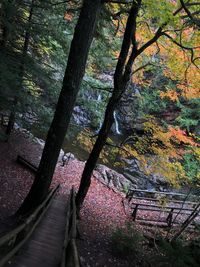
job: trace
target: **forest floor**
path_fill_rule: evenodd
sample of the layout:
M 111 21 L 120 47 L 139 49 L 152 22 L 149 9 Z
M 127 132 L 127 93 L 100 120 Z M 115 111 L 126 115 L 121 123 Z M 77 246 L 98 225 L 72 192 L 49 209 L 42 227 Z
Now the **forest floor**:
M 120 266 L 118 267 L 139 266 L 144 266 L 137 263 L 131 263 L 126 260 L 116 256 L 113 252 L 112 238 L 113 232 L 117 227 L 124 227 L 128 221 L 133 223 L 130 216 L 125 213 L 123 202 L 123 195 L 114 191 L 103 184 L 95 178 L 98 174 L 94 172 L 91 185 L 83 206 L 79 223 L 80 240 L 78 242 L 78 246 L 83 266 L 88 267 L 92 267 L 96 266 L 103 267 Z M 16 212 L 29 190 L 33 181 L 34 177 L 33 173 L 23 167 L 16 162 L 17 155 L 23 156 L 33 164 L 38 165 L 41 156 L 42 150 L 41 146 L 37 143 L 30 139 L 29 135 L 17 131 L 10 137 L 9 142 L 4 142 L 0 141 L 0 215 L 1 232 L 4 226 L 7 218 Z M 67 199 L 67 197 L 72 186 L 78 189 L 82 171 L 85 163 L 76 159 L 72 159 L 63 167 L 61 162 L 58 162 L 54 176 L 52 186 L 54 186 L 59 183 L 61 187 L 58 193 Z
M 117 258 L 112 254 L 111 239 L 112 232 L 116 227 L 124 225 L 129 219 L 125 214 L 121 196 L 101 183 L 93 177 L 92 182 L 81 213 L 81 219 L 79 222 L 79 230 L 82 238 L 78 241 L 80 250 L 81 259 L 84 266 L 98 266 L 102 267 L 117 266 L 129 266 L 128 262 Z M 18 153 L 31 162 L 37 165 L 39 161 L 42 151 L 41 146 L 31 140 L 26 134 L 17 131 L 10 137 L 9 142 L 0 142 L 0 216 L 1 230 L 2 232 L 5 219 L 16 212 L 29 190 L 34 178 L 34 174 L 17 163 L 16 160 Z M 58 162 L 53 181 L 53 185 L 60 183 L 61 187 L 59 194 L 67 197 L 72 186 L 77 189 L 80 182 L 81 174 L 85 163 L 75 159 L 70 161 L 63 168 L 61 162 Z

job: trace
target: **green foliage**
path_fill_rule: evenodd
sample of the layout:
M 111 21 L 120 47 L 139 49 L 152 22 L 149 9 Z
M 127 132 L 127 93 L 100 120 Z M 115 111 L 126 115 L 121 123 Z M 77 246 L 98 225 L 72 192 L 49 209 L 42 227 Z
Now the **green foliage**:
M 198 157 L 194 152 L 193 154 L 192 151 L 190 153 L 186 153 L 183 157 L 183 166 L 187 176 L 192 183 L 196 183 L 199 177 L 199 166 L 200 162 Z
M 7 140 L 7 135 L 4 133 L 0 131 L 0 141 L 6 142 L 5 141 Z
M 1 42 L 0 53 L 1 60 L 0 65 L 0 110 L 6 111 L 10 111 L 14 98 L 17 97 L 17 120 L 24 125 L 22 118 L 25 118 L 27 112 L 31 112 L 38 117 L 39 122 L 41 117 L 45 120 L 41 122 L 42 129 L 45 125 L 48 130 L 50 116 L 48 110 L 53 111 L 56 103 L 58 94 L 61 87 L 64 69 L 71 39 L 71 34 L 73 30 L 74 23 L 70 23 L 63 19 L 66 8 L 66 3 L 55 5 L 55 0 L 50 0 L 41 2 L 29 0 L 30 1 L 8 1 L 4 0 L 1 6 L 2 15 L 1 20 L 1 25 L 2 29 L 0 38 Z M 30 124 L 26 126 L 30 129 Z M 25 43 L 27 46 L 25 50 Z M 46 115 L 43 114 L 47 111 Z
M 158 251 L 159 250 L 160 251 L 160 255 L 156 257 L 155 262 L 156 266 L 161 266 L 186 267 L 198 267 L 200 263 L 199 259 L 200 247 L 200 243 L 196 241 L 195 245 L 194 243 L 193 243 L 189 245 L 184 245 L 183 241 L 177 241 L 173 243 L 170 243 L 163 239 L 161 239 L 159 243 Z
M 198 129 L 200 118 L 200 111 L 199 113 L 200 107 L 200 98 L 195 98 L 187 101 L 184 101 L 184 103 L 179 103 L 178 106 L 181 110 L 180 114 L 179 115 L 176 120 L 176 122 L 181 128 L 186 129 L 187 129 L 188 132 L 194 132 Z
M 128 222 L 124 228 L 118 228 L 113 231 L 112 238 L 112 242 L 113 250 L 114 254 L 115 254 L 123 258 L 134 259 L 142 255 L 142 245 L 143 237 L 135 228 L 133 224 L 129 223 Z
M 90 76 L 85 76 L 82 85 L 77 101 L 77 105 L 84 107 L 85 110 L 87 110 L 87 113 L 90 118 L 91 124 L 90 126 L 95 129 L 99 129 L 100 125 L 102 122 L 106 105 L 108 100 L 109 92 L 112 89 L 109 83 L 104 83 L 101 81 Z

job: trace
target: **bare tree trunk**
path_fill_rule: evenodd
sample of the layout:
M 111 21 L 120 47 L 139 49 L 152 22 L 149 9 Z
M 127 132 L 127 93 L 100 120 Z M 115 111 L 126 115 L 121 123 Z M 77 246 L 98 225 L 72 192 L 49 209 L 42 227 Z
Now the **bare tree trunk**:
M 130 11 L 126 26 L 124 37 L 121 50 L 115 72 L 114 77 L 114 88 L 113 92 L 106 109 L 104 120 L 97 139 L 84 168 L 78 192 L 76 198 L 76 205 L 79 212 L 88 191 L 91 181 L 91 176 L 103 147 L 105 144 L 112 125 L 114 121 L 113 113 L 122 95 L 125 91 L 129 83 L 132 69 L 132 65 L 136 56 L 136 43 L 133 41 L 135 40 L 136 22 L 137 15 L 140 7 L 141 1 L 139 0 L 137 1 L 133 1 L 132 7 Z M 129 56 L 129 51 L 132 43 L 133 46 L 130 60 Z M 129 58 L 128 63 L 126 63 L 128 58 Z
M 15 98 L 13 102 L 12 108 L 10 114 L 8 124 L 6 128 L 6 134 L 8 137 L 11 133 L 13 129 L 15 121 L 15 117 L 17 105 L 18 100 L 15 96 Z
M 89 50 L 93 37 L 96 23 L 99 12 L 102 5 L 101 0 L 84 0 L 80 15 L 75 29 L 74 36 L 72 41 L 62 88 L 58 101 L 53 120 L 49 130 L 39 167 L 34 182 L 28 195 L 18 212 L 18 214 L 24 214 L 35 208 L 45 197 L 47 194 L 50 186 L 60 150 L 66 134 L 70 119 L 76 99 L 85 70 Z
M 122 95 L 125 91 L 129 84 L 132 73 L 132 68 L 136 58 L 145 50 L 159 39 L 163 35 L 162 26 L 158 29 L 153 37 L 142 46 L 139 48 L 137 47 L 136 32 L 136 21 L 141 4 L 142 0 L 133 0 L 132 6 L 129 15 L 127 22 L 123 41 L 121 50 L 115 72 L 114 77 L 114 89 L 106 110 L 104 121 L 97 140 L 87 161 L 82 175 L 81 182 L 76 198 L 76 203 L 78 211 L 79 212 L 89 188 L 91 181 L 91 177 L 101 151 L 106 142 L 107 137 L 113 122 L 113 113 L 120 100 Z
M 187 228 L 192 222 L 199 213 L 200 211 L 200 203 L 198 203 L 193 211 L 188 217 L 182 225 L 180 230 L 172 237 L 171 242 L 173 242 L 177 240 L 180 236 Z

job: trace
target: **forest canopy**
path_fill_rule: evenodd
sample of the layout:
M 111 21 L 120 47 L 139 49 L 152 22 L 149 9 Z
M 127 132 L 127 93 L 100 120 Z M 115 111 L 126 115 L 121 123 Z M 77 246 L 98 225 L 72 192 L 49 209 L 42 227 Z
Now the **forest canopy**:
M 200 175 L 198 168 L 200 159 L 199 137 L 200 127 L 199 123 L 200 115 L 200 74 L 199 70 L 200 62 L 199 4 L 196 0 L 188 1 L 143 0 L 137 15 L 135 34 L 133 44 L 136 48 L 137 54 L 131 72 L 131 81 L 116 108 L 116 112 L 121 134 L 120 142 L 110 137 L 100 156 L 106 163 L 111 157 L 115 166 L 123 166 L 122 158 L 133 158 L 138 161 L 141 169 L 148 173 L 156 173 L 163 176 L 172 184 L 176 186 L 187 183 L 199 183 Z M 45 136 L 53 116 L 63 79 L 64 71 L 74 30 L 81 7 L 83 1 L 58 1 L 48 0 L 44 2 L 35 0 L 23 1 L 15 1 L 3 0 L 0 6 L 0 82 L 1 86 L 0 95 L 0 105 L 1 113 L 8 115 L 10 120 L 10 128 L 16 123 L 25 128 L 40 135 Z M 88 120 L 78 123 L 82 128 L 75 134 L 72 126 L 67 137 L 76 136 L 73 141 L 84 149 L 90 152 L 96 139 L 95 135 L 98 131 L 103 121 L 105 108 L 113 90 L 113 74 L 118 60 L 123 36 L 132 1 L 105 1 L 98 21 L 88 59 L 86 71 L 76 103 L 79 118 L 81 111 Z M 77 124 L 77 121 L 72 119 L 70 125 Z M 7 129 L 8 134 L 11 129 Z

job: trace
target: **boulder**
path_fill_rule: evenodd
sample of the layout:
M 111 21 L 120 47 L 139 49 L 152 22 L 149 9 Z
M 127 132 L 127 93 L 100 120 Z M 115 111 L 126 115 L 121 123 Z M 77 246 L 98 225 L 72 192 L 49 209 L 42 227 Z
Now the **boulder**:
M 41 146 L 41 148 L 44 148 L 45 142 L 45 141 L 39 138 L 35 137 L 34 136 L 33 140 L 35 143 Z
M 98 164 L 95 170 L 100 174 L 95 177 L 98 179 L 104 184 L 112 188 L 114 188 L 118 190 L 123 192 L 128 190 L 130 188 L 135 188 L 137 187 L 136 183 L 131 181 L 131 180 L 126 178 L 124 175 L 117 172 L 109 168 L 104 165 Z

